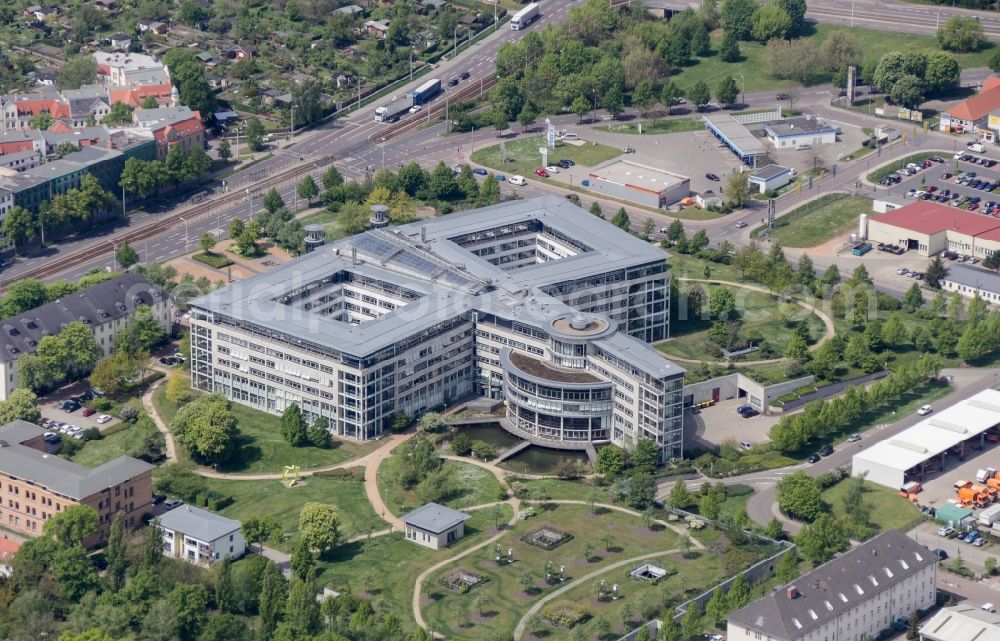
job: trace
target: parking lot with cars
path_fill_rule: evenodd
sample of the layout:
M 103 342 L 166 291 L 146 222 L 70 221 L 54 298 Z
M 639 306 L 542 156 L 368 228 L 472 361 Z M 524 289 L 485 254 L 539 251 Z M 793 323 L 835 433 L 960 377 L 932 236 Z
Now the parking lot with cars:
M 105 429 L 119 422 L 116 417 L 84 406 L 87 402 L 101 395 L 82 383 L 77 383 L 58 390 L 47 396 L 39 399 L 39 408 L 42 418 L 40 426 L 46 431 L 46 441 L 54 446 L 67 437 L 83 440 L 83 433 L 90 428 Z
M 912 162 L 905 168 L 883 180 L 883 185 L 901 189 L 906 198 L 935 202 L 986 215 L 1000 217 L 1000 170 L 997 161 L 977 154 L 961 153 L 958 158 L 947 159 L 940 156 L 935 156 L 918 164 Z

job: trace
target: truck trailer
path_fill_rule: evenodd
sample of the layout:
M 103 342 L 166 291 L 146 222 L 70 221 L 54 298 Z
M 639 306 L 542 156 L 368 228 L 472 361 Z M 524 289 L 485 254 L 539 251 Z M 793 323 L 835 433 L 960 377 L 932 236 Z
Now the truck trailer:
M 382 106 L 378 107 L 375 111 L 375 122 L 392 122 L 398 120 L 399 117 L 407 113 L 414 104 L 412 95 L 407 94 L 403 96 L 399 96 Z
M 538 3 L 531 3 L 519 11 L 512 17 L 510 25 L 512 30 L 519 30 L 524 28 L 540 16 Z
M 435 96 L 441 89 L 441 83 L 440 79 L 431 79 L 422 84 L 422 85 L 412 92 L 411 96 L 413 101 L 413 104 L 418 105 L 425 103 Z

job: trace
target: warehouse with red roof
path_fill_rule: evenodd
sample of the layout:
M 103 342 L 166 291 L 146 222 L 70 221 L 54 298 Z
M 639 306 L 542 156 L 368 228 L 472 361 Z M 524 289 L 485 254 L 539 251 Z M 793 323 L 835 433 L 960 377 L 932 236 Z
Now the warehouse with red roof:
M 896 245 L 924 255 L 933 255 L 945 249 L 968 255 L 983 258 L 1000 249 L 1000 219 L 928 201 L 918 201 L 908 205 L 871 218 L 868 225 L 868 238 L 871 242 Z

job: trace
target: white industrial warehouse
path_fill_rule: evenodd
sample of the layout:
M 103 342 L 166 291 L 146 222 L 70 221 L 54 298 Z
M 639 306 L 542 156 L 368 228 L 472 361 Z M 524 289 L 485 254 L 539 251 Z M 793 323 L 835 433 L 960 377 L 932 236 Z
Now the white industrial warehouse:
M 852 475 L 865 475 L 866 479 L 893 489 L 898 489 L 905 484 L 907 471 L 922 476 L 927 470 L 927 464 L 939 457 L 941 470 L 945 469 L 946 457 L 949 449 L 958 448 L 958 456 L 965 456 L 965 444 L 977 438 L 981 446 L 987 431 L 1000 425 L 1000 390 L 985 390 L 942 411 L 931 415 L 917 424 L 893 437 L 879 442 L 855 455 L 852 462 Z

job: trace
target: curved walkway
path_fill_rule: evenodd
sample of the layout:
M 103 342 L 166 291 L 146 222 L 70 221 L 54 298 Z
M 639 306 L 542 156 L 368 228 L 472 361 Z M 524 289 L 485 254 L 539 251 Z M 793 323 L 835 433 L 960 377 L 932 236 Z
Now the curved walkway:
M 428 626 L 423 618 L 420 605 L 423 583 L 430 574 L 483 548 L 496 542 L 506 534 L 505 529 L 477 545 L 437 563 L 421 572 L 415 582 L 412 600 L 412 609 L 414 618 L 418 626 L 426 630 Z M 549 600 L 584 581 L 627 564 L 665 554 L 676 552 L 676 548 L 622 560 L 599 569 L 571 582 L 540 600 L 519 621 L 514 633 L 514 640 L 518 641 L 523 633 L 524 622 Z M 654 522 L 667 528 L 682 536 L 689 536 L 692 546 L 698 549 L 704 549 L 704 545 L 682 528 L 656 518 Z M 475 506 L 474 509 L 505 503 L 513 506 L 514 514 L 507 526 L 508 531 L 519 519 L 520 500 L 511 499 L 507 501 Z M 594 503 L 593 507 L 618 511 L 641 518 L 641 513 L 632 509 L 612 504 Z M 545 500 L 546 504 L 584 505 L 591 506 L 586 500 Z M 475 462 L 480 466 L 490 468 L 490 464 Z M 459 457 L 444 457 L 454 460 L 466 460 Z M 446 638 L 435 633 L 435 638 Z
M 835 336 L 835 327 L 832 318 L 823 311 L 811 304 L 799 299 L 795 299 L 794 303 L 816 315 L 823 322 L 825 330 L 824 335 L 814 344 L 808 347 L 810 352 L 818 349 L 826 342 Z M 785 361 L 785 357 L 747 361 L 721 361 L 692 359 L 673 355 L 668 352 L 660 350 L 666 357 L 672 360 L 685 363 L 724 366 L 735 363 L 741 366 L 771 364 Z M 711 284 L 718 284 L 745 289 L 778 297 L 775 293 L 766 287 L 744 283 L 715 279 L 679 278 L 678 281 Z M 663 343 L 669 345 L 669 339 Z
M 518 622 L 513 633 L 513 641 L 520 641 L 525 632 L 526 622 L 540 610 L 546 603 L 583 583 L 615 569 L 649 559 L 664 555 L 678 552 L 678 548 L 673 548 L 618 561 L 593 571 L 560 587 L 537 601 L 521 618 Z
M 144 392 L 141 398 L 144 407 L 147 413 L 153 421 L 158 431 L 165 437 L 166 462 L 172 460 L 177 461 L 175 442 L 172 434 L 169 428 L 159 415 L 152 401 L 152 396 L 156 389 L 168 379 L 168 375 L 158 380 Z M 157 371 L 163 371 L 158 368 L 151 368 Z
M 394 449 L 412 437 L 415 433 L 411 432 L 405 435 L 390 437 L 390 441 L 361 459 L 357 459 L 354 463 L 356 465 L 364 461 L 365 472 L 364 481 L 365 492 L 372 509 L 395 529 L 403 531 L 403 522 L 388 509 L 379 492 L 377 480 L 378 469 L 383 461 L 391 454 Z

